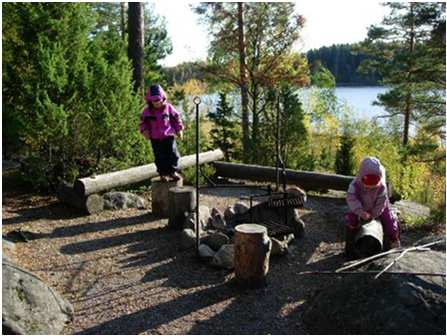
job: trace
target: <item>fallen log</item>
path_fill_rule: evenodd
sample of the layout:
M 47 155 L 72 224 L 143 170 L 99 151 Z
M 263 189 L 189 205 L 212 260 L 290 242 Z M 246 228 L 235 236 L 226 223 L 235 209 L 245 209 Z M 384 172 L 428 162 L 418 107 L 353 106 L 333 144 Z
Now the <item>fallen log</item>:
M 306 190 L 322 190 L 329 189 L 346 191 L 354 177 L 355 176 L 348 176 L 333 174 L 286 169 L 286 180 L 288 184 L 295 184 Z M 213 163 L 216 175 L 222 177 L 246 180 L 276 182 L 276 169 L 272 167 L 256 165 L 240 164 L 218 161 Z
M 155 164 L 151 164 L 135 167 L 124 170 L 78 179 L 75 181 L 74 186 L 75 191 L 80 195 L 84 196 L 109 190 L 113 188 L 134 184 L 149 179 L 158 175 Z M 199 154 L 199 164 L 207 163 L 221 159 L 224 157 L 223 152 L 219 149 L 216 150 L 205 152 Z M 179 168 L 181 169 L 195 165 L 196 154 L 192 154 L 184 157 L 181 157 L 179 161 Z
M 103 211 L 104 207 L 104 201 L 103 197 L 97 194 L 93 194 L 86 196 L 80 196 L 67 182 L 62 182 L 59 186 L 57 190 L 57 196 L 60 202 L 69 205 L 82 211 L 88 214 L 94 214 Z

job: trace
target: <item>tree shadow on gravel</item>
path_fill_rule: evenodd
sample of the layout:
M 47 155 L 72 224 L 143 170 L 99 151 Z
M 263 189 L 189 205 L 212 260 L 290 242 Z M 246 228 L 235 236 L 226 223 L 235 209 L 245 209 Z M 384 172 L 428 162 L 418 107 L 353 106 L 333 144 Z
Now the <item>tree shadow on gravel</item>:
M 142 333 L 150 329 L 154 329 L 162 325 L 201 309 L 228 299 L 234 296 L 234 290 L 225 284 L 222 284 L 197 291 L 191 294 L 185 295 L 176 300 L 172 300 L 149 308 L 105 322 L 91 328 L 86 329 L 76 334 L 137 334 Z
M 33 206 L 33 203 L 29 202 L 25 202 L 28 204 L 22 204 L 17 208 L 13 211 L 19 215 L 12 218 L 3 219 L 2 221 L 3 225 L 11 225 L 22 224 L 27 222 L 41 219 L 58 220 L 71 219 L 81 217 L 86 215 L 79 211 L 75 209 L 62 204 L 57 201 L 53 201 L 53 203 L 47 205 L 39 206 Z

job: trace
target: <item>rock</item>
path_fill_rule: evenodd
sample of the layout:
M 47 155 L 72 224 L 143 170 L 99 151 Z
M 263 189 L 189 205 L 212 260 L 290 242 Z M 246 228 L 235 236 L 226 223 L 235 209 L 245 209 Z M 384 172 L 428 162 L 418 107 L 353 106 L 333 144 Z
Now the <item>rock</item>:
M 249 207 L 244 203 L 240 202 L 236 202 L 234 205 L 234 210 L 235 214 L 242 214 L 248 211 L 249 209 Z
M 226 223 L 221 214 L 220 215 L 219 213 L 214 216 L 210 217 L 208 223 L 207 227 L 213 229 L 222 230 L 226 230 Z
M 412 219 L 419 218 L 428 218 L 430 215 L 430 208 L 415 202 L 406 200 L 402 200 L 394 203 L 391 207 L 397 215 L 400 220 L 404 222 Z
M 213 207 L 211 210 L 211 217 L 213 217 L 218 216 L 218 215 L 222 217 L 222 214 L 219 209 Z
M 446 335 L 446 288 L 445 277 L 414 275 L 409 274 L 403 275 L 384 274 L 376 280 L 369 274 L 354 274 L 336 278 L 313 299 L 304 316 L 304 322 L 310 334 L 331 334 L 335 330 L 340 334 L 437 334 Z M 391 267 L 389 271 L 409 272 L 445 273 L 446 266 L 445 262 L 446 258 L 445 252 L 431 251 L 409 252 L 401 258 Z M 400 254 L 390 254 L 363 267 L 359 271 L 380 271 L 392 262 Z M 325 321 L 325 323 L 315 323 L 315 321 Z
M 66 323 L 72 320 L 74 314 L 72 305 L 67 302 L 53 289 L 43 282 L 40 278 L 28 271 L 12 263 L 3 261 L 2 266 L 2 280 L 3 284 L 2 293 L 2 323 L 4 331 L 8 330 L 13 333 L 22 334 L 60 334 Z
M 199 214 L 200 232 L 201 232 L 207 229 L 209 219 L 211 218 L 209 208 L 206 206 L 199 206 Z M 189 228 L 195 230 L 196 222 L 196 213 L 194 212 L 189 214 L 188 213 L 184 227 Z
M 123 209 L 132 208 L 143 209 L 146 207 L 146 203 L 144 199 L 135 194 L 127 192 L 109 192 L 103 195 L 104 201 L 104 209 L 108 210 L 113 209 Z
M 225 221 L 229 221 L 230 220 L 234 217 L 235 213 L 234 209 L 232 209 L 234 208 L 230 206 L 226 208 L 224 212 L 224 217 Z
M 207 259 L 211 259 L 215 256 L 216 252 L 207 245 L 205 244 L 200 244 L 199 247 L 199 254 L 201 258 Z
M 272 242 L 272 247 L 271 254 L 272 256 L 277 255 L 284 255 L 288 253 L 288 245 L 287 241 L 281 241 L 275 238 L 271 237 L 270 238 Z
M 3 249 L 15 250 L 15 246 L 14 242 L 11 241 L 4 238 L 2 238 L 2 245 Z
M 228 236 L 223 233 L 219 232 L 217 232 L 202 238 L 201 241 L 202 242 L 210 247 L 215 251 L 217 251 L 224 245 L 229 243 L 230 239 Z
M 232 244 L 224 244 L 215 255 L 212 261 L 212 264 L 218 267 L 220 267 L 228 269 L 233 269 L 234 267 L 234 245 Z
M 180 238 L 180 245 L 182 249 L 188 249 L 194 247 L 196 243 L 196 235 L 194 230 L 187 228 L 182 230 Z

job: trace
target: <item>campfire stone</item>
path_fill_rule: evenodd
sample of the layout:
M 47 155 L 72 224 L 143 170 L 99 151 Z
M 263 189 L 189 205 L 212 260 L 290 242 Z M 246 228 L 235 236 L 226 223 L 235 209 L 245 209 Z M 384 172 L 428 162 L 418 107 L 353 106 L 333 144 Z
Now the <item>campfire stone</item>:
M 196 235 L 194 231 L 191 229 L 187 228 L 182 230 L 180 240 L 180 245 L 182 249 L 188 249 L 195 246 L 196 242 Z
M 215 256 L 216 252 L 207 245 L 205 244 L 200 244 L 199 247 L 199 256 L 205 259 L 211 259 Z
M 272 245 L 271 255 L 284 255 L 288 253 L 288 244 L 286 240 L 281 241 L 275 238 L 271 237 Z
M 249 210 L 249 208 L 246 204 L 241 202 L 238 202 L 234 204 L 234 210 L 235 214 L 243 214 Z
M 233 269 L 234 267 L 234 245 L 232 244 L 224 244 L 215 255 L 212 261 L 212 264 L 216 266 L 228 269 Z
M 201 232 L 207 228 L 208 222 L 211 217 L 209 208 L 206 206 L 199 206 L 199 217 L 200 229 L 199 227 L 200 232 Z M 187 215 L 184 227 L 187 228 L 191 228 L 189 229 L 195 230 L 196 222 L 196 214 L 197 213 L 193 212 Z
M 211 211 L 211 217 L 214 217 L 220 215 L 218 216 L 222 216 L 222 214 L 219 209 L 215 208 L 212 208 Z
M 220 230 L 224 230 L 226 229 L 226 225 L 225 221 L 220 214 L 217 214 L 217 215 L 210 217 L 208 223 L 208 228 L 212 228 Z
M 216 232 L 201 239 L 201 243 L 202 242 L 210 247 L 215 251 L 217 251 L 224 245 L 229 243 L 230 239 L 228 236 L 220 232 Z
M 235 213 L 234 209 L 232 209 L 234 208 L 230 206 L 226 208 L 224 212 L 224 218 L 226 221 L 230 220 L 234 217 Z

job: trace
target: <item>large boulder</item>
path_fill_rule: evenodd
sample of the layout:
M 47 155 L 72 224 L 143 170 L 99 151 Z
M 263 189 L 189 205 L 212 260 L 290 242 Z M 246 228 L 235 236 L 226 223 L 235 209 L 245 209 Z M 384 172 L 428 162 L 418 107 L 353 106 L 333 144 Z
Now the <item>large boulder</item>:
M 313 334 L 446 334 L 446 288 L 445 277 L 439 276 L 428 276 L 409 274 L 384 274 L 375 280 L 373 274 L 355 274 L 339 277 L 329 286 L 325 288 L 314 298 L 304 317 L 304 321 L 309 332 Z M 413 273 L 445 273 L 446 266 L 446 259 L 445 252 L 432 251 L 409 252 L 392 266 L 389 271 Z M 398 254 L 390 254 L 363 267 L 359 271 L 380 271 L 397 258 Z
M 66 323 L 72 320 L 74 312 L 71 304 L 64 300 L 61 296 L 34 274 L 10 262 L 3 260 L 2 265 L 2 275 L 3 279 L 2 294 L 2 320 L 3 330 L 9 333 L 22 334 L 61 334 Z

